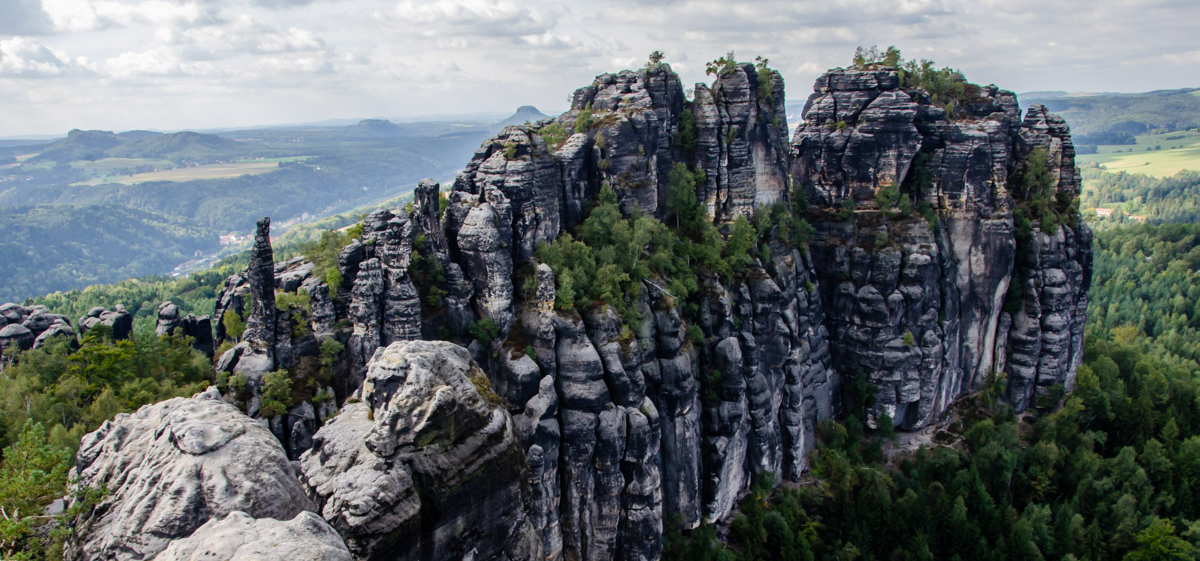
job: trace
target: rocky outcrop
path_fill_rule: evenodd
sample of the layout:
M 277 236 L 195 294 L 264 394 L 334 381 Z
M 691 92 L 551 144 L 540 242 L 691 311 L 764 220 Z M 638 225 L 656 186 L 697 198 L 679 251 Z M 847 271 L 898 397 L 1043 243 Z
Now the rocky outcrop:
M 322 514 L 345 539 L 355 557 L 369 559 L 540 559 L 538 543 L 524 515 L 521 489 L 524 481 L 525 459 L 518 445 L 514 422 L 488 388 L 485 374 L 473 363 L 467 350 L 448 342 L 397 342 L 378 350 L 369 363 L 360 403 L 351 404 L 316 434 L 314 448 L 301 459 L 304 484 Z
M 312 508 L 281 446 L 267 429 L 222 401 L 214 389 L 192 398 L 177 398 L 143 407 L 131 415 L 121 414 L 82 439 L 74 470 L 79 486 L 106 490 L 99 503 L 75 520 L 76 538 L 67 545 L 68 557 L 75 559 L 148 559 L 163 551 L 175 540 L 191 536 L 211 520 L 232 515 L 289 520 Z M 234 523 L 207 529 L 207 533 Z
M 77 323 L 81 337 L 89 330 L 98 325 L 103 325 L 111 328 L 112 338 L 116 340 L 128 339 L 132 333 L 133 323 L 133 317 L 122 304 L 117 304 L 113 310 L 108 310 L 102 307 L 96 307 L 89 310 L 88 314 L 80 318 Z
M 210 357 L 214 351 L 211 321 L 208 315 L 196 317 L 193 313 L 181 318 L 178 307 L 170 302 L 164 302 L 157 307 L 156 333 L 159 337 L 176 334 L 192 338 L 192 347 Z
M 430 180 L 417 187 L 410 210 L 372 212 L 329 270 L 315 276 L 312 265 L 295 259 L 275 266 L 274 288 L 311 295 L 308 310 L 279 311 L 272 348 L 278 367 L 297 375 L 315 347 L 345 344 L 330 381 L 344 409 L 324 425 L 301 404 L 276 433 L 301 459 L 308 494 L 357 558 L 658 559 L 666 522 L 677 519 L 686 528 L 727 517 L 754 480 L 770 473 L 785 481 L 799 481 L 819 423 L 874 401 L 866 420 L 876 424 L 886 414 L 902 429 L 917 429 L 941 417 L 954 399 L 999 372 L 1010 372 L 1009 397 L 1019 409 L 1070 384 L 1080 353 L 1090 267 L 1089 233 L 1066 212 L 1051 234 L 1012 218 L 1030 207 L 1022 184 L 1039 157 L 1064 201 L 1079 191 L 1068 132 L 1059 119 L 1035 109 L 1022 122 L 1014 96 L 989 85 L 955 107 L 941 108 L 921 89 L 903 86 L 895 70 L 834 70 L 820 79 L 789 147 L 781 78 L 766 67 L 732 64 L 688 100 L 676 75 L 665 64 L 603 76 L 573 94 L 571 110 L 555 119 L 507 127 L 480 148 L 446 194 Z M 730 237 L 743 216 L 754 221 L 757 247 L 733 273 L 699 270 L 678 296 L 666 274 L 651 275 L 616 301 L 555 305 L 560 286 L 537 250 L 582 224 L 600 193 L 612 194 L 621 213 L 673 221 L 667 189 L 685 171 L 695 182 L 695 194 L 717 231 Z M 219 300 L 216 317 L 245 308 L 250 275 L 234 275 Z M 250 347 L 244 344 L 218 362 L 218 369 L 236 372 Z M 814 225 L 810 244 L 803 223 L 788 221 L 806 204 L 793 196 L 803 193 Z
M 957 396 L 977 388 L 991 376 L 1010 372 L 1010 396 L 1019 411 L 1027 407 L 1032 386 L 1066 385 L 1078 363 L 1090 270 L 1090 234 L 1083 225 L 1066 225 L 1049 234 L 1018 235 L 1012 212 L 1024 202 L 1022 193 L 1013 193 L 1036 147 L 1044 148 L 1055 189 L 1076 196 L 1079 184 L 1068 131 L 1061 120 L 1034 106 L 1022 123 L 1014 94 L 993 87 L 965 87 L 976 96 L 955 106 L 953 119 L 922 90 L 903 85 L 895 69 L 853 70 L 835 69 L 818 79 L 793 140 L 793 181 L 804 189 L 809 203 L 829 211 L 817 225 L 812 247 L 825 303 L 835 364 L 843 377 L 861 376 L 878 390 L 868 417 L 872 423 L 885 412 L 899 428 L 919 428 L 938 418 Z M 888 189 L 905 198 L 904 210 L 879 195 Z M 1004 312 L 1005 299 L 1022 302 L 1020 313 Z M 1054 292 L 1048 307 L 1040 303 L 1044 285 Z M 925 206 L 924 216 L 909 211 Z
M 322 518 L 310 512 L 302 512 L 289 521 L 255 518 L 237 510 L 222 519 L 211 519 L 188 537 L 174 541 L 154 559 L 158 561 L 194 561 L 202 559 L 218 559 L 228 561 L 350 561 L 352 557 L 339 536 Z
M 42 347 L 53 337 L 66 337 L 72 346 L 78 346 L 75 330 L 66 316 L 51 313 L 43 305 L 25 306 L 12 303 L 0 304 L 0 357 L 10 350 L 13 355 L 15 351 Z

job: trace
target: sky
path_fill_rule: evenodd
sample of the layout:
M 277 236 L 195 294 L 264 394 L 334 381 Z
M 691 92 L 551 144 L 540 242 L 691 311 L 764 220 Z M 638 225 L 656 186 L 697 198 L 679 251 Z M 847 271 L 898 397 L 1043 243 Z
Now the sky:
M 374 117 L 410 117 L 435 114 L 506 113 L 531 104 L 548 113 L 566 109 L 570 93 L 602 73 L 640 67 L 652 50 L 661 50 L 686 84 L 705 81 L 704 64 L 732 50 L 745 62 L 762 55 L 785 76 L 789 99 L 804 99 L 823 70 L 848 64 L 857 45 L 897 45 L 907 59 L 927 59 L 962 70 L 971 81 L 1021 92 L 1043 90 L 1128 92 L 1200 86 L 1200 0 L 758 0 L 595 0 L 590 2 L 523 0 L 0 0 L 0 137 L 64 133 L 69 129 L 154 130 L 208 129 Z

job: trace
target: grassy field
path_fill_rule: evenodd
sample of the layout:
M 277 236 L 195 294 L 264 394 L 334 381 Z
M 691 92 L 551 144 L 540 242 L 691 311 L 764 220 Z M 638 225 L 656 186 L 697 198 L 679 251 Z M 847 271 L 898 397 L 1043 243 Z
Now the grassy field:
M 1192 130 L 1153 135 L 1143 135 L 1136 137 L 1137 145 L 1098 146 L 1099 153 L 1076 156 L 1079 163 L 1096 163 L 1113 172 L 1122 171 L 1158 177 L 1171 176 L 1184 169 L 1200 171 L 1200 131 Z
M 225 163 L 169 169 L 142 173 L 101 175 L 75 185 L 121 184 L 130 185 L 144 182 L 159 181 L 179 182 L 206 179 L 218 179 L 261 174 L 277 170 L 280 162 L 303 161 L 306 157 L 281 158 L 246 160 Z M 95 162 L 83 162 L 87 164 L 98 164 L 107 160 L 99 160 Z M 142 162 L 154 162 L 154 160 L 135 160 Z

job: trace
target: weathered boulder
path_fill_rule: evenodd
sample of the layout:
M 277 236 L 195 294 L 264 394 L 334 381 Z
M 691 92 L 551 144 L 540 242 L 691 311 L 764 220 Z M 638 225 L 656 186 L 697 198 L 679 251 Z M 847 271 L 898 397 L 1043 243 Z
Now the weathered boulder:
M 229 561 L 350 561 L 352 557 L 339 536 L 322 518 L 310 512 L 302 512 L 292 519 L 285 521 L 268 518 L 255 518 L 241 511 L 234 511 L 222 519 L 216 518 L 211 519 L 186 538 L 173 541 L 162 553 L 155 557 L 155 561 L 199 561 L 205 559 Z
M 477 386 L 486 388 L 486 377 L 463 348 L 448 342 L 411 341 L 394 343 L 377 351 L 369 364 L 360 402 L 349 405 L 315 434 L 313 448 L 301 458 L 304 485 L 323 515 L 344 538 L 355 557 L 374 559 L 539 559 L 540 547 L 524 513 L 521 490 L 527 461 L 519 448 L 513 420 L 487 388 L 482 396 Z
M 267 429 L 221 400 L 214 389 L 191 398 L 176 398 L 140 408 L 136 413 L 119 415 L 82 439 L 74 470 L 80 486 L 107 489 L 102 501 L 75 520 L 76 536 L 68 545 L 67 552 L 72 559 L 147 559 L 161 552 L 174 540 L 190 536 L 211 519 L 225 517 L 238 510 L 252 517 L 288 520 L 312 508 L 281 446 Z
M 180 318 L 178 307 L 170 302 L 163 302 L 158 306 L 155 333 L 160 337 L 177 333 L 183 336 L 192 337 L 192 347 L 210 357 L 214 353 L 212 326 L 209 316 L 196 317 L 193 313 Z
M 132 332 L 133 322 L 133 317 L 122 304 L 117 304 L 113 310 L 97 307 L 90 310 L 87 315 L 80 318 L 77 323 L 81 336 L 96 325 L 104 325 L 111 328 L 113 340 L 119 340 L 128 339 Z
M 18 350 L 26 350 L 32 347 L 36 338 L 28 328 L 20 324 L 10 324 L 0 328 L 0 352 L 15 346 Z

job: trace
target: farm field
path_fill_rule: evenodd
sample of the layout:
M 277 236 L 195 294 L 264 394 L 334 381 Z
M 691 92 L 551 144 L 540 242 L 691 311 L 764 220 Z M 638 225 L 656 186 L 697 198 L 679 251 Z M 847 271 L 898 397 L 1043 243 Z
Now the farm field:
M 1157 177 L 1170 177 L 1182 170 L 1200 171 L 1200 132 L 1192 130 L 1153 135 L 1138 135 L 1136 145 L 1098 146 L 1100 153 L 1077 155 L 1077 161 L 1082 164 L 1096 163 L 1111 172 L 1123 171 Z
M 146 182 L 159 181 L 180 182 L 207 179 L 221 179 L 238 177 L 246 175 L 257 175 L 277 170 L 280 162 L 289 162 L 302 160 L 306 157 L 288 157 L 237 161 L 233 162 L 169 169 L 139 173 L 99 176 L 83 182 L 75 183 L 77 185 L 120 184 L 129 185 Z M 95 162 L 84 162 L 88 164 L 100 164 L 106 160 L 99 160 Z M 144 163 L 152 160 L 139 160 Z

